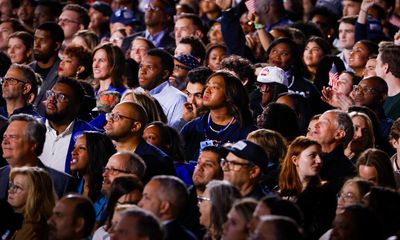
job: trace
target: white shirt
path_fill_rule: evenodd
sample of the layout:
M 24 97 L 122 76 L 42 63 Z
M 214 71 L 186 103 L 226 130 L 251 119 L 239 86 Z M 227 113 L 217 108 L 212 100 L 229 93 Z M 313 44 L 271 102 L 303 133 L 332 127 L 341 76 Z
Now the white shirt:
M 46 129 L 46 139 L 44 145 L 43 153 L 39 157 L 44 164 L 49 167 L 65 173 L 65 166 L 67 154 L 72 134 L 73 128 L 75 121 L 72 121 L 69 126 L 65 130 L 65 131 L 57 135 L 57 132 L 50 125 L 47 119 L 45 123 Z

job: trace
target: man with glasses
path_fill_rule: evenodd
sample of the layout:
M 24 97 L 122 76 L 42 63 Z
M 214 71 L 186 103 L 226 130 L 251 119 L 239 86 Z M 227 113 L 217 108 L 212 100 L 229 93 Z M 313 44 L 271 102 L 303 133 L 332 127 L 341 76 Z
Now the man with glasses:
M 64 34 L 64 40 L 62 49 L 65 49 L 70 43 L 75 33 L 81 30 L 87 29 L 90 21 L 90 16 L 89 18 L 88 12 L 85 8 L 79 5 L 75 4 L 67 4 L 63 9 L 61 14 L 58 19 L 58 23 L 63 30 Z
M 0 199 L 7 199 L 7 195 L 9 183 L 9 174 L 12 168 L 16 167 L 31 166 L 36 166 L 45 169 L 49 174 L 53 182 L 56 193 L 60 197 L 69 192 L 76 190 L 76 184 L 72 176 L 66 174 L 44 165 L 38 157 L 42 152 L 44 144 L 46 130 L 44 125 L 33 116 L 25 114 L 17 114 L 10 117 L 9 124 L 3 136 L 2 145 L 3 156 L 9 164 L 0 169 Z
M 20 113 L 24 113 L 29 114 L 35 116 L 40 116 L 35 109 L 31 103 L 37 95 L 38 86 L 35 74 L 32 69 L 27 66 L 18 64 L 13 64 L 9 69 L 6 74 L 1 80 L 2 90 L 2 96 L 6 102 L 6 106 L 0 107 L 0 115 L 1 115 L 7 118 L 12 115 Z
M 143 108 L 143 107 L 136 103 L 130 102 L 122 102 L 115 106 L 111 113 L 106 114 L 107 123 L 104 128 L 106 133 L 115 143 L 117 151 L 129 151 L 138 154 L 143 159 L 147 166 L 147 169 L 142 180 L 146 184 L 153 176 L 165 174 L 171 175 L 175 175 L 175 171 L 172 159 L 162 151 L 156 147 L 146 142 L 142 137 L 145 126 L 148 124 L 148 119 L 147 114 Z
M 60 59 L 58 57 L 58 53 L 61 47 L 62 43 L 64 39 L 64 34 L 62 28 L 58 24 L 50 22 L 46 22 L 46 23 L 39 25 L 34 34 L 34 57 L 35 61 L 28 65 L 41 76 L 42 80 L 42 84 L 39 92 L 34 102 L 34 106 L 35 105 L 39 114 L 44 115 L 45 107 L 43 103 L 42 103 L 45 99 L 45 95 L 47 90 L 51 89 L 56 82 L 57 78 L 58 68 L 60 63 Z
M 381 78 L 377 76 L 370 76 L 372 77 L 367 77 L 360 81 L 359 84 L 354 86 L 351 95 L 354 101 L 354 106 L 362 106 L 367 107 L 373 111 L 377 116 L 380 121 L 380 130 L 383 137 L 387 140 L 389 136 L 390 129 L 394 121 L 386 116 L 383 107 L 388 95 L 388 86 L 386 82 Z
M 175 42 L 174 38 L 170 36 L 170 33 L 168 29 L 171 24 L 173 24 L 173 17 L 175 13 L 175 6 L 174 1 L 170 0 L 150 0 L 145 7 L 145 23 L 146 29 L 140 32 L 132 34 L 124 39 L 121 47 L 124 52 L 128 50 L 131 42 L 138 36 L 144 37 L 152 42 L 157 48 L 168 49 L 175 49 Z
M 191 70 L 200 66 L 199 62 L 194 56 L 190 55 L 179 55 L 174 57 L 174 69 L 169 79 L 169 83 L 176 88 L 182 91 L 184 90 L 187 84 L 187 78 L 186 78 L 190 70 Z
M 228 181 L 238 189 L 243 197 L 250 197 L 259 200 L 267 194 L 266 192 L 259 183 L 260 178 L 266 170 L 268 166 L 268 158 L 262 147 L 255 143 L 245 140 L 241 140 L 234 144 L 224 148 L 227 153 L 225 158 L 221 160 L 221 164 L 224 174 L 224 180 Z
M 84 101 L 84 90 L 78 81 L 70 78 L 60 78 L 52 89 L 46 92 L 47 99 L 46 104 L 45 117 L 43 121 L 46 127 L 46 139 L 43 152 L 40 156 L 40 158 L 46 165 L 63 172 L 69 173 L 70 171 L 71 153 L 75 144 L 76 138 L 84 131 L 99 131 L 96 128 L 84 121 L 79 119 L 78 116 L 82 102 Z
M 126 151 L 122 151 L 116 153 L 109 158 L 108 162 L 103 170 L 103 179 L 101 191 L 105 196 L 109 196 L 109 195 L 113 181 L 118 177 L 127 176 L 132 176 L 141 181 L 146 171 L 146 165 L 140 156 L 134 153 Z

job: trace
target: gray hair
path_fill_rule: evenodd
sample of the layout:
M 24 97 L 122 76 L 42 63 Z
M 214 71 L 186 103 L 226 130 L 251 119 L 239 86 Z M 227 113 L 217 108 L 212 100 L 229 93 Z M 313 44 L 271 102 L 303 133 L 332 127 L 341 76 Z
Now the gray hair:
M 127 157 L 127 159 L 124 159 L 125 170 L 131 173 L 136 175 L 140 180 L 142 179 L 145 173 L 146 169 L 147 168 L 145 163 L 142 158 L 138 155 L 132 152 L 126 151 L 121 151 L 116 153 L 112 156 L 117 155 L 122 155 Z
M 339 110 L 329 110 L 324 113 L 334 113 L 335 115 L 337 129 L 342 130 L 345 132 L 345 135 L 342 141 L 343 146 L 347 146 L 352 139 L 354 134 L 354 128 L 352 120 L 347 112 L 346 112 Z
M 36 147 L 35 152 L 37 156 L 41 155 L 43 149 L 46 136 L 46 128 L 43 123 L 40 122 L 38 118 L 36 118 L 31 115 L 21 113 L 21 114 L 12 115 L 9 119 L 9 123 L 10 123 L 14 121 L 23 121 L 27 123 L 27 126 L 25 130 L 25 134 L 27 137 L 29 142 L 34 143 L 36 143 Z
M 159 184 L 159 196 L 164 200 L 169 201 L 171 205 L 172 215 L 177 218 L 182 212 L 185 208 L 189 200 L 189 193 L 185 185 L 182 180 L 174 176 L 166 175 L 161 175 L 153 177 L 151 181 L 157 181 Z

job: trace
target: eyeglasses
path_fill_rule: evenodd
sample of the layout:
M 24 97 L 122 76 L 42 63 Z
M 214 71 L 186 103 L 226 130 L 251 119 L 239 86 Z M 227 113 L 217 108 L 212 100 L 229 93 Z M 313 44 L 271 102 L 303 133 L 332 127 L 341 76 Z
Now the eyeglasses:
M 55 92 L 51 90 L 47 90 L 46 93 L 46 97 L 47 99 L 51 97 L 54 97 L 57 101 L 62 102 L 67 101 L 67 97 L 68 98 L 65 94 Z
M 80 24 L 80 22 L 73 20 L 65 18 L 60 19 L 62 18 L 60 18 L 58 21 L 59 25 L 61 23 L 72 24 L 70 23 Z
M 243 167 L 252 167 L 255 165 L 251 163 L 241 163 L 234 161 L 230 161 L 226 159 L 222 158 L 221 161 L 221 166 L 224 167 L 226 166 L 228 170 L 238 171 Z
M 144 10 L 146 11 L 150 11 L 150 10 L 154 12 L 160 11 L 162 9 L 159 7 L 155 6 L 150 3 L 149 2 L 146 6 L 145 4 Z
M 211 199 L 206 197 L 201 196 L 197 196 L 198 204 L 202 203 L 204 201 L 211 201 Z
M 345 193 L 341 192 L 343 193 L 338 193 L 337 196 L 338 201 L 341 197 L 345 202 L 348 202 L 354 200 L 355 198 L 354 194 L 350 192 Z
M 356 92 L 360 92 L 370 94 L 374 94 L 378 92 L 377 90 L 366 86 L 363 87 L 358 85 L 353 85 L 353 91 Z
M 8 189 L 13 192 L 18 193 L 19 193 L 24 190 L 23 188 L 17 185 L 10 181 L 9 184 Z
M 176 64 L 174 67 L 174 69 L 178 71 L 183 70 L 185 70 L 189 71 L 191 69 L 185 66 Z
M 21 80 L 16 78 L 10 77 L 2 77 L 1 79 L 0 77 L 0 81 L 2 85 L 6 84 L 11 85 L 16 85 L 17 83 L 21 83 L 26 84 L 27 82 Z
M 104 167 L 106 168 L 103 168 L 103 173 L 107 173 L 107 172 L 111 175 L 115 175 L 119 173 L 132 174 L 131 172 L 125 170 L 113 168 Z
M 136 119 L 125 116 L 118 113 L 106 113 L 106 120 L 109 121 L 113 120 L 114 121 L 119 121 L 123 118 L 129 119 L 134 121 L 138 121 Z

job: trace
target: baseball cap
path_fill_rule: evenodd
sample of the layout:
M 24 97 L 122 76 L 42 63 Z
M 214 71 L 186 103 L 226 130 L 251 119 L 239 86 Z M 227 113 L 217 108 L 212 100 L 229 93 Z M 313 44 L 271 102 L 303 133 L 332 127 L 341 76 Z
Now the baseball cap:
M 261 70 L 257 78 L 257 82 L 262 83 L 278 83 L 283 85 L 288 86 L 288 80 L 286 74 L 284 70 L 278 67 L 272 66 L 267 66 Z
M 265 172 L 268 168 L 268 157 L 265 152 L 263 148 L 259 145 L 250 141 L 246 140 L 240 140 L 234 144 L 226 147 L 224 147 L 224 151 L 227 153 L 231 152 L 232 153 L 238 157 L 242 158 L 248 161 L 253 163 L 258 166 Z
M 112 13 L 110 20 L 110 23 L 121 23 L 126 25 L 130 25 L 135 24 L 140 22 L 136 19 L 136 18 L 133 11 L 125 8 L 120 8 L 118 9 Z
M 174 57 L 177 61 L 183 64 L 189 68 L 190 70 L 200 66 L 200 64 L 198 60 L 193 56 L 191 55 L 187 55 L 183 54 Z
M 110 17 L 112 14 L 112 10 L 109 4 L 103 2 L 97 1 L 93 3 L 92 2 L 91 7 L 94 9 L 100 12 L 105 16 L 106 16 Z

